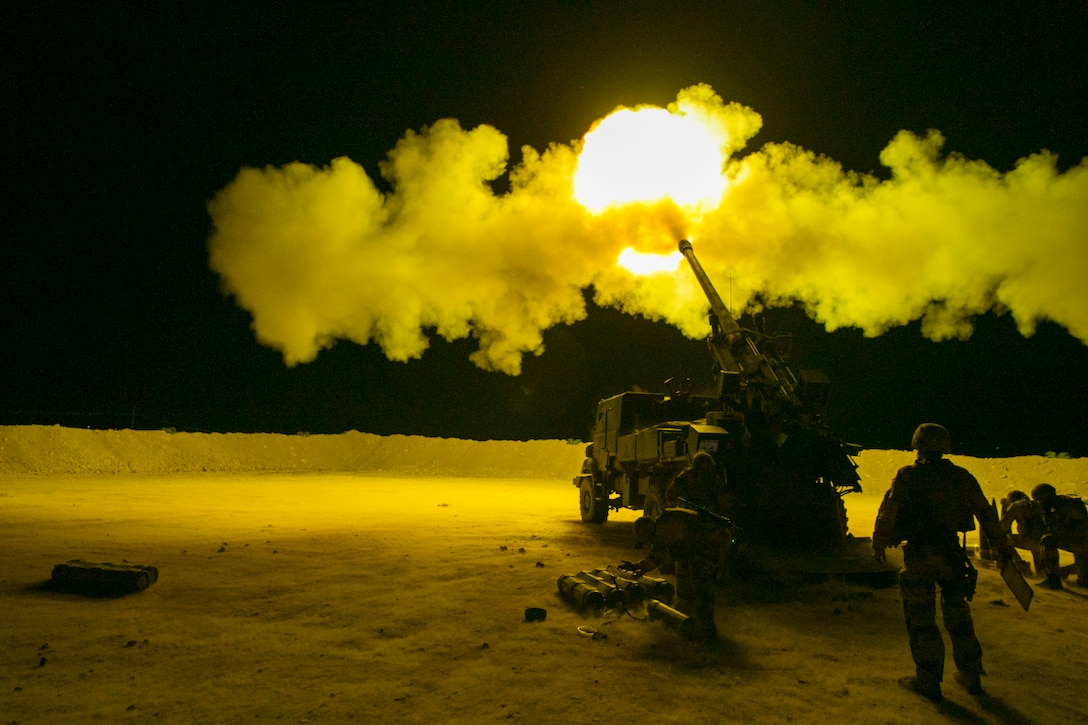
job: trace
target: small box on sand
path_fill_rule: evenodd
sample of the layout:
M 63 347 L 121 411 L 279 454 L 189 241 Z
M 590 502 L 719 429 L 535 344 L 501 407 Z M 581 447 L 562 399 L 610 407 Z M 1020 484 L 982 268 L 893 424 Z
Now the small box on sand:
M 52 571 L 52 583 L 56 588 L 80 593 L 104 595 L 118 595 L 145 590 L 158 580 L 158 569 L 153 566 L 89 562 L 81 560 L 73 560 L 63 564 L 56 564 Z

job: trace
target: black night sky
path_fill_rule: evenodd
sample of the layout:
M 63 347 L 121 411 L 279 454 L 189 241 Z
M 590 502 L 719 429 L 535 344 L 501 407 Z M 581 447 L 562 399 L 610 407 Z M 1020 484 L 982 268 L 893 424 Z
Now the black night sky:
M 246 312 L 224 295 L 208 262 L 209 200 L 243 168 L 351 157 L 381 184 L 378 164 L 404 133 L 452 116 L 467 129 L 486 122 L 508 135 L 513 165 L 522 147 L 571 142 L 619 105 L 668 104 L 682 88 L 701 82 L 761 113 L 765 126 L 749 147 L 785 140 L 835 159 L 848 169 L 882 175 L 878 154 L 899 130 L 941 130 L 948 149 L 1005 171 L 1023 156 L 1048 148 L 1066 170 L 1088 155 L 1088 7 L 1083 3 L 634 3 L 571 1 L 516 3 L 7 3 L 0 12 L 4 185 L 1 301 L 0 424 L 46 424 L 98 428 L 161 428 L 213 432 L 337 433 L 347 430 L 481 439 L 586 438 L 597 400 L 636 386 L 657 390 L 668 376 L 710 380 L 706 345 L 669 327 L 592 306 L 588 320 L 547 330 L 543 356 L 527 358 L 521 377 L 479 371 L 467 360 L 476 343 L 435 341 L 420 361 L 390 363 L 376 346 L 341 342 L 310 363 L 287 369 L 279 353 L 257 344 Z M 932 343 L 912 324 L 871 340 L 850 329 L 829 333 L 793 309 L 769 313 L 768 327 L 793 333 L 797 367 L 821 368 L 833 382 L 832 424 L 847 439 L 869 447 L 906 448 L 914 425 L 932 419 L 952 429 L 955 452 L 990 457 L 1060 451 L 1088 456 L 1088 347 L 1056 324 L 1044 323 L 1032 338 L 1022 338 L 1007 315 L 984 315 L 970 341 Z

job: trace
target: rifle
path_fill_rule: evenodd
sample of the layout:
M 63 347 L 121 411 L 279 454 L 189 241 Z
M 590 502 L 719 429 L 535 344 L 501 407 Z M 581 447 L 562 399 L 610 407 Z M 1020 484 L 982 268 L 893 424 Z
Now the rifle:
M 966 535 L 966 531 L 963 531 L 960 550 L 962 565 L 962 575 L 964 579 L 965 593 L 965 598 L 968 602 L 972 600 L 977 587 L 978 571 L 973 565 L 967 552 Z
M 709 518 L 730 531 L 734 540 L 738 537 L 739 529 L 729 518 L 712 510 L 705 506 L 692 501 L 683 497 L 678 497 L 677 500 L 682 507 L 687 508 Z
M 965 555 L 963 559 L 964 566 L 963 573 L 965 584 L 965 598 L 968 602 L 972 600 L 977 587 L 978 571 L 973 565 L 968 557 Z

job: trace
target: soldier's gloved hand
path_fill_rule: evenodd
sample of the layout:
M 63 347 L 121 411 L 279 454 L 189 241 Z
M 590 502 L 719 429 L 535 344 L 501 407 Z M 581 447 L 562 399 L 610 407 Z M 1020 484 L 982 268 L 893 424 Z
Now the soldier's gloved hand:
M 885 547 L 881 547 L 873 546 L 873 556 L 876 561 L 880 563 L 886 563 Z
M 643 574 L 648 573 L 657 569 L 662 565 L 662 562 L 652 556 L 643 559 L 638 562 L 638 574 Z
M 1019 564 L 1021 561 L 1019 554 L 1011 543 L 1006 542 L 998 547 L 997 551 L 999 564 L 1003 566 L 1007 563 Z

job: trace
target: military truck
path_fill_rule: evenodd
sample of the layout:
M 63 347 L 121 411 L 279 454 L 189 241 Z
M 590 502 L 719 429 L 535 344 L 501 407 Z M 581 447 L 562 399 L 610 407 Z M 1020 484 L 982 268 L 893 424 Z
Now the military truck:
M 711 331 L 706 341 L 713 360 L 714 394 L 692 395 L 690 384 L 674 386 L 666 393 L 625 392 L 600 401 L 582 469 L 574 478 L 582 521 L 603 524 L 611 510 L 634 509 L 655 520 L 664 509 L 665 489 L 700 450 L 710 452 L 725 476 L 732 506 L 729 514 L 751 552 L 806 552 L 809 561 L 820 558 L 819 569 L 835 568 L 828 557 L 855 568 L 867 569 L 854 539 L 849 533 L 843 495 L 862 491 L 853 454 L 858 451 L 833 435 L 825 421 L 830 388 L 827 376 L 816 370 L 793 371 L 787 364 L 791 337 L 740 326 L 721 299 L 687 240 L 678 245 L 709 301 Z

